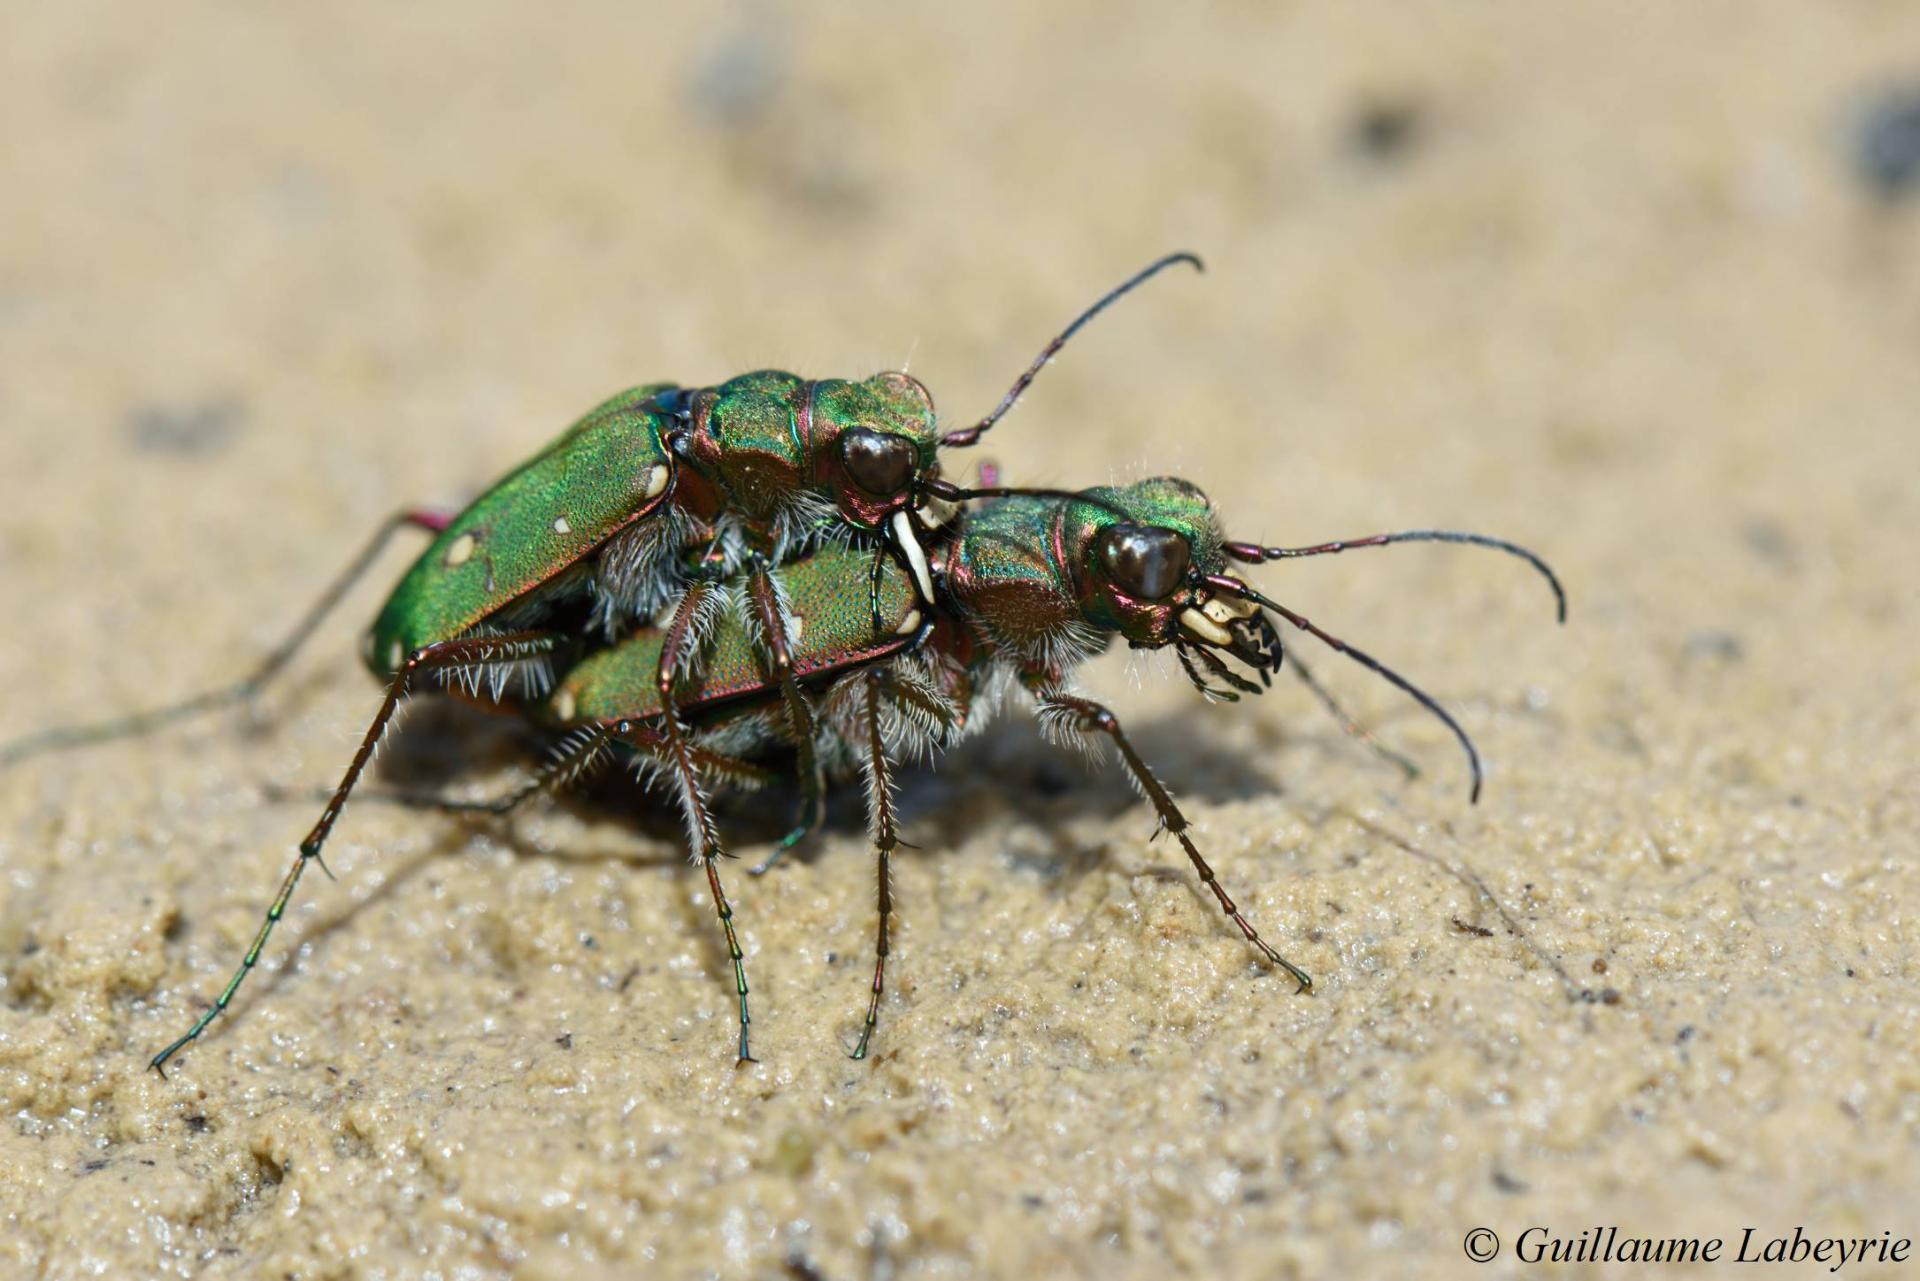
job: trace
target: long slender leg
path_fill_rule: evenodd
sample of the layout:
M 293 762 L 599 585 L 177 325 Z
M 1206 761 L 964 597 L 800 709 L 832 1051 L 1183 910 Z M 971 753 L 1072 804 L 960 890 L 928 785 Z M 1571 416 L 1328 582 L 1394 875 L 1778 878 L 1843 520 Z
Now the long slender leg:
M 251 972 L 275 924 L 283 916 L 309 859 L 326 869 L 321 855 L 326 839 L 408 689 L 413 676 L 424 670 L 521 659 L 551 648 L 554 640 L 540 633 L 519 633 L 444 642 L 416 651 L 394 677 L 383 702 L 339 786 L 333 792 L 317 822 L 302 841 L 295 860 L 245 956 L 215 1004 L 184 1035 L 156 1055 L 149 1065 L 164 1075 L 164 1062 L 199 1035 L 230 1003 L 247 974 Z
M 216 1001 L 183 1035 L 154 1056 L 148 1065 L 164 1076 L 164 1065 L 175 1053 L 200 1036 L 206 1027 L 227 1008 L 247 975 L 252 971 L 273 929 L 284 914 L 308 862 L 316 862 L 326 871 L 322 856 L 324 844 L 413 679 L 420 671 L 522 659 L 551 649 L 557 641 L 547 633 L 521 632 L 438 642 L 413 652 L 395 675 L 380 706 L 338 787 L 301 843 L 295 859 L 243 959 Z
M 851 1057 L 857 1061 L 866 1057 L 884 990 L 884 971 L 890 948 L 890 917 L 892 909 L 890 878 L 890 856 L 899 843 L 892 790 L 891 768 L 881 724 L 881 698 L 885 675 L 871 668 L 865 675 L 867 744 L 864 765 L 868 792 L 869 826 L 877 857 L 877 901 L 878 915 L 873 983 L 862 1031 Z
M 772 668 L 770 674 L 777 683 L 784 701 L 797 758 L 798 771 L 805 782 L 801 813 L 794 827 L 787 833 L 766 860 L 751 871 L 754 875 L 764 874 L 787 850 L 794 848 L 821 824 L 824 814 L 824 782 L 817 756 L 815 719 L 811 708 L 794 675 L 790 638 L 773 573 L 765 558 L 755 555 L 747 581 L 747 591 Z
M 754 1062 L 749 1048 L 749 987 L 731 905 L 723 890 L 717 863 L 724 851 L 702 789 L 688 732 L 680 722 L 674 696 L 674 685 L 696 657 L 702 641 L 700 619 L 717 602 L 712 594 L 721 590 L 713 583 L 697 582 L 688 588 L 665 630 L 657 674 L 657 684 L 662 706 L 660 733 L 665 761 L 679 788 L 688 825 L 690 852 L 703 863 L 734 971 L 739 1023 L 738 1063 Z
M 392 535 L 405 525 L 439 532 L 452 517 L 446 513 L 424 510 L 401 511 L 385 519 L 365 546 L 310 607 L 284 639 L 244 678 L 227 686 L 197 694 L 175 704 L 89 724 L 54 728 L 29 734 L 0 747 L 0 770 L 33 756 L 148 733 L 205 712 L 252 699 L 287 664 L 344 595 L 381 554 Z
M 1189 836 L 1187 819 L 1136 751 L 1111 710 L 1091 700 L 1059 692 L 1046 692 L 1041 695 L 1041 710 L 1062 717 L 1082 733 L 1100 732 L 1111 740 L 1137 786 L 1156 811 L 1161 826 L 1180 842 L 1203 884 L 1211 891 L 1225 914 L 1236 924 L 1247 940 L 1266 960 L 1283 968 L 1295 979 L 1303 993 L 1313 986 L 1309 976 L 1266 943 L 1239 910 Z

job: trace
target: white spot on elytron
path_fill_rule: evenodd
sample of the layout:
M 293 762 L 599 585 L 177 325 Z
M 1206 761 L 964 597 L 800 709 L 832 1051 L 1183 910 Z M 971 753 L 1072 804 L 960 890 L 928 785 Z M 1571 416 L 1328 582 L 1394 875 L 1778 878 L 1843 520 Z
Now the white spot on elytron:
M 929 567 L 924 553 L 914 532 L 908 512 L 903 508 L 894 513 L 891 524 L 894 539 L 907 559 L 922 601 L 929 604 L 933 603 L 934 594 Z
M 563 721 L 570 721 L 574 716 L 577 706 L 575 695 L 571 689 L 563 687 L 555 696 L 553 703 L 553 711 L 558 718 Z
M 648 471 L 644 493 L 646 498 L 652 498 L 657 496 L 665 490 L 670 476 L 669 468 L 663 464 L 657 464 Z
M 477 546 L 477 541 L 473 535 L 469 533 L 460 536 L 449 545 L 445 555 L 445 565 L 449 568 L 456 568 L 465 563 L 470 559 Z
M 1198 611 L 1190 607 L 1183 610 L 1179 616 L 1179 620 L 1183 627 L 1200 638 L 1218 646 L 1227 647 L 1233 645 L 1233 637 L 1222 625 Z
M 911 634 L 919 628 L 922 618 L 921 613 L 917 608 L 909 610 L 895 629 L 895 634 L 902 635 Z
M 789 641 L 794 644 L 798 644 L 802 637 L 804 630 L 804 616 L 796 611 L 789 615 L 787 630 Z
M 387 668 L 389 672 L 398 672 L 402 665 L 405 656 L 402 642 L 396 639 L 391 645 L 388 652 Z
M 572 528 L 565 516 L 555 517 L 552 526 L 555 533 L 565 535 L 572 532 Z

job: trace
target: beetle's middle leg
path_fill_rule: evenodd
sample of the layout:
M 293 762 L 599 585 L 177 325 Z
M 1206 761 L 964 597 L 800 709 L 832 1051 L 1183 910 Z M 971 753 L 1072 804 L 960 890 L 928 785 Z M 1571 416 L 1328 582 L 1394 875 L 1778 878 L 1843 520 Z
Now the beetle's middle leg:
M 756 552 L 747 577 L 748 600 L 775 681 L 784 700 L 803 787 L 802 809 L 798 821 L 763 862 L 750 870 L 753 875 L 765 874 L 786 851 L 803 842 L 823 822 L 825 809 L 825 781 L 818 755 L 814 712 L 794 674 L 791 647 L 796 637 L 789 632 L 789 614 L 769 562 Z
M 1110 740 L 1138 789 L 1156 810 L 1161 828 L 1172 834 L 1185 850 L 1202 883 L 1210 890 L 1224 912 L 1242 932 L 1245 938 L 1267 961 L 1286 970 L 1298 982 L 1300 992 L 1311 991 L 1312 979 L 1263 940 L 1223 887 L 1189 835 L 1190 824 L 1169 793 L 1138 754 L 1112 711 L 1100 703 L 1056 690 L 1044 690 L 1039 693 L 1041 715 L 1055 725 L 1081 734 L 1100 733 Z
M 892 902 L 890 879 L 890 858 L 899 843 L 892 788 L 891 767 L 881 721 L 881 696 L 887 678 L 882 671 L 870 668 L 864 675 L 866 747 L 865 770 L 868 794 L 869 824 L 877 859 L 877 901 L 878 917 L 872 989 L 860 1037 L 851 1057 L 857 1060 L 866 1058 L 884 990 L 884 968 L 890 949 L 890 921 Z
M 704 867 L 734 972 L 739 1022 L 738 1063 L 754 1062 L 749 1048 L 749 987 L 732 908 L 721 884 L 717 861 L 725 853 L 701 783 L 689 733 L 680 720 L 674 696 L 675 685 L 699 657 L 705 641 L 706 622 L 725 601 L 720 584 L 698 580 L 688 587 L 665 629 L 657 671 L 657 686 L 662 710 L 660 726 L 665 764 L 678 785 L 688 826 L 690 851 Z

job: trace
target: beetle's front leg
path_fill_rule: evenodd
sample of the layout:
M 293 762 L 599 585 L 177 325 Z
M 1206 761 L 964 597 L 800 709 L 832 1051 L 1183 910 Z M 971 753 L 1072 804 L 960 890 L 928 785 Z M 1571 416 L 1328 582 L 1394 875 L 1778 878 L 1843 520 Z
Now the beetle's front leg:
M 1111 742 L 1139 791 L 1156 810 L 1161 827 L 1179 840 L 1203 884 L 1211 891 L 1225 914 L 1236 924 L 1248 941 L 1266 960 L 1283 968 L 1298 982 L 1300 992 L 1311 991 L 1312 978 L 1265 942 L 1235 904 L 1189 836 L 1189 822 L 1171 796 L 1141 758 L 1122 729 L 1116 716 L 1102 704 L 1052 688 L 1037 693 L 1042 720 L 1056 736 L 1062 731 L 1079 734 L 1102 734 Z

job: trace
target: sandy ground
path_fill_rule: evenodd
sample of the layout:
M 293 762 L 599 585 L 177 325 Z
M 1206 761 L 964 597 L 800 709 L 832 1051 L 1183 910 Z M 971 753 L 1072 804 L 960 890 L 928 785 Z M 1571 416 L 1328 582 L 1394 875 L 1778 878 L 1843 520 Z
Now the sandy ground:
M 857 376 L 909 361 L 956 421 L 978 415 L 1072 310 L 1161 250 L 1204 251 L 1208 275 L 1169 277 L 1083 335 L 986 450 L 1014 480 L 1080 484 L 1174 471 L 1209 488 L 1242 536 L 1297 542 L 1409 525 L 1468 525 L 1548 552 L 1575 598 L 1565 630 L 1522 567 L 1467 550 L 1401 548 L 1260 572 L 1270 590 L 1430 684 L 1478 736 L 1492 773 L 1476 808 L 1445 732 L 1363 672 L 1322 655 L 1317 670 L 1427 772 L 1404 785 L 1288 684 L 1254 706 L 1206 707 L 1163 667 L 1104 662 L 1089 674 L 1194 813 L 1225 884 L 1321 986 L 1311 998 L 1255 966 L 1116 776 L 1086 776 L 1016 720 L 908 781 L 895 965 L 874 1061 L 849 1062 L 872 947 L 872 865 L 850 796 L 810 858 L 735 887 L 756 987 L 758 1065 L 739 1070 L 711 910 L 666 818 L 564 803 L 504 829 L 369 804 L 353 809 L 234 1010 L 161 1081 L 143 1063 L 217 992 L 377 699 L 352 647 L 404 555 L 396 550 L 262 703 L 141 741 L 16 764 L 0 781 L 0 1272 L 8 1276 L 410 1277 L 821 1276 L 1513 1275 L 1520 1232 L 1718 1235 L 1920 1237 L 1920 670 L 1916 581 L 1920 210 L 1866 189 L 1848 148 L 1859 113 L 1920 51 L 1915 5 L 1371 7 L 1223 5 L 1174 20 L 1100 5 L 734 6 L 674 17 L 617 6 L 241 6 L 11 5 L 0 18 L 1 736 L 160 701 L 233 676 L 261 654 L 388 510 L 469 496 L 609 390 L 651 378 L 709 381 L 761 364 Z M 519 777 L 520 745 L 490 724 L 422 714 L 389 764 L 480 791 Z M 1461 1242 L 1477 1226 L 1499 1235 L 1499 1262 L 1476 1269 Z

